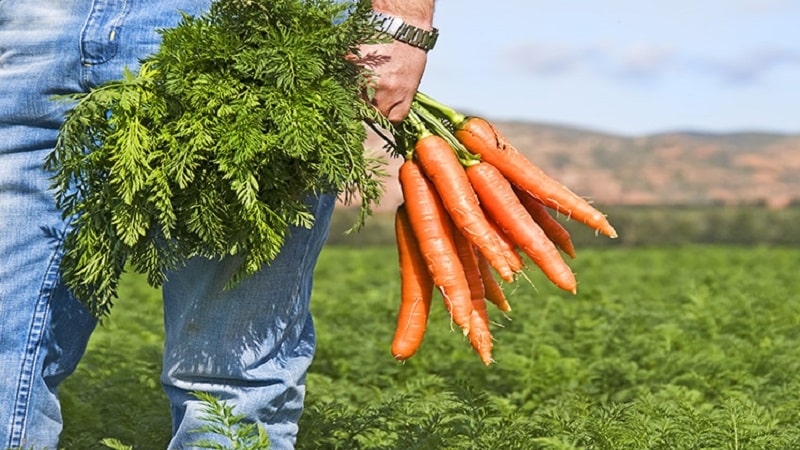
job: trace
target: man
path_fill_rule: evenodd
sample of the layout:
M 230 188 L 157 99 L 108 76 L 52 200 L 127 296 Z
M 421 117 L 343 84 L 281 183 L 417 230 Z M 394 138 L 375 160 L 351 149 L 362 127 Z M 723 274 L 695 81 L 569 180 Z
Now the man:
M 120 78 L 124 66 L 137 69 L 139 59 L 155 52 L 160 44 L 157 29 L 174 27 L 180 19 L 179 11 L 198 16 L 208 8 L 210 0 L 1 0 L 0 5 L 0 255 L 0 409 L 0 448 L 56 448 L 62 423 L 57 387 L 77 366 L 96 321 L 66 289 L 58 274 L 66 224 L 55 206 L 43 162 L 53 148 L 66 107 L 50 100 L 53 95 L 83 92 L 107 80 Z M 222 288 L 235 267 L 231 261 L 192 260 L 181 271 L 171 274 L 163 290 L 166 335 L 162 381 L 172 408 L 174 435 L 169 448 L 187 448 L 188 443 L 213 437 L 192 433 L 201 426 L 202 407 L 191 392 L 205 391 L 235 406 L 235 412 L 266 427 L 274 449 L 293 448 L 305 393 L 305 375 L 314 354 L 314 329 L 308 307 L 314 266 L 326 238 L 335 200 L 331 195 L 321 195 L 309 205 L 317 218 L 313 229 L 294 229 L 275 262 L 231 291 Z M 397 41 L 363 47 L 366 60 L 381 62 L 371 68 L 377 75 L 376 107 L 394 123 L 405 118 L 427 62 L 426 50 L 416 42 Z M 432 30 L 433 0 L 375 0 L 372 8 L 423 30 Z

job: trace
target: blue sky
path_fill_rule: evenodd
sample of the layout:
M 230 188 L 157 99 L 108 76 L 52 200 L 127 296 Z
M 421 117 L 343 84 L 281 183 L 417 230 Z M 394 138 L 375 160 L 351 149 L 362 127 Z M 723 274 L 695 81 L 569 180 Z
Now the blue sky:
M 495 119 L 516 119 L 564 124 L 629 135 L 680 130 L 716 132 L 745 131 L 800 132 L 800 0 L 494 0 L 437 0 L 436 24 L 441 34 L 436 48 L 432 50 L 420 90 L 464 112 L 477 113 Z

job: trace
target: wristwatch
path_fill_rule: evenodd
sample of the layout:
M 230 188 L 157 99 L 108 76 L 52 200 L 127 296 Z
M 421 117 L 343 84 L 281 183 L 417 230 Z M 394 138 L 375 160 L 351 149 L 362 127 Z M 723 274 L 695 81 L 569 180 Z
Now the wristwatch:
M 431 30 L 425 30 L 408 24 L 400 18 L 383 13 L 373 12 L 375 29 L 381 33 L 391 36 L 394 39 L 422 49 L 427 51 L 433 48 L 438 38 L 439 31 L 435 27 Z

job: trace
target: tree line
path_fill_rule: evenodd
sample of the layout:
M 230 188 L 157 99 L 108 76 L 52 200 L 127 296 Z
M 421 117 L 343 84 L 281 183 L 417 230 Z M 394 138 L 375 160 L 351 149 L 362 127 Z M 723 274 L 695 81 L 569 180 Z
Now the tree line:
M 774 209 L 760 204 L 731 206 L 719 205 L 694 206 L 679 205 L 663 206 L 607 206 L 598 208 L 605 212 L 620 236 L 615 240 L 596 235 L 582 224 L 560 217 L 562 223 L 571 234 L 574 243 L 577 248 L 607 246 L 647 246 L 697 244 L 760 245 L 800 246 L 800 205 L 792 205 L 786 208 Z M 394 230 L 393 215 L 388 213 L 377 213 L 368 219 L 366 226 L 356 233 L 345 233 L 356 220 L 357 210 L 340 209 L 334 214 L 328 245 L 394 245 Z

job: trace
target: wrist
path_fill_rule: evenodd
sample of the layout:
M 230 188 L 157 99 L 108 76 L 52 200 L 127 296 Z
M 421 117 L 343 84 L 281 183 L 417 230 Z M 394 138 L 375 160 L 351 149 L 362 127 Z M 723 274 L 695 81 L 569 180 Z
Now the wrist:
M 395 40 L 428 51 L 434 47 L 438 37 L 439 31 L 428 22 L 427 26 L 416 25 L 412 22 L 402 17 L 375 10 L 373 13 L 373 17 L 375 29 L 380 33 L 390 36 Z
M 406 23 L 412 26 L 427 30 L 432 29 L 433 25 L 434 8 L 435 0 L 372 0 L 371 4 L 374 11 L 400 18 Z

